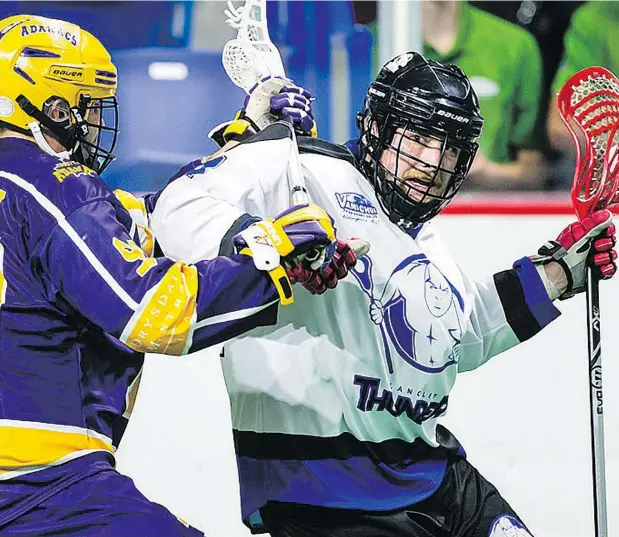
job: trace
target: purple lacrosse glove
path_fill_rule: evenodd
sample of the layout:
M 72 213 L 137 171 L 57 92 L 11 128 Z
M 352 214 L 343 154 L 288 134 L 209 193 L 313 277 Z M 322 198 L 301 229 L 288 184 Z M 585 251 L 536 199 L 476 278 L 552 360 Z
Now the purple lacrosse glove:
M 311 108 L 312 96 L 304 89 L 297 86 L 290 80 L 280 77 L 267 76 L 257 83 L 249 90 L 242 109 L 237 116 L 237 120 L 246 120 L 256 132 L 265 128 L 278 120 L 286 117 L 292 119 L 296 129 L 300 134 L 316 135 L 315 123 Z
M 277 265 L 283 265 L 288 271 L 300 265 L 317 268 L 328 262 L 328 256 L 329 247 L 335 244 L 335 230 L 332 218 L 322 209 L 314 204 L 304 204 L 292 207 L 281 213 L 274 219 L 268 219 L 255 222 L 233 237 L 233 243 L 237 251 L 241 253 L 251 253 L 258 268 L 273 268 Z
M 280 93 L 271 97 L 270 102 L 272 114 L 278 117 L 288 117 L 292 119 L 296 128 L 301 134 L 316 137 L 316 127 L 311 107 L 311 103 L 314 99 L 308 91 L 301 87 L 294 85 L 291 81 L 281 89 Z

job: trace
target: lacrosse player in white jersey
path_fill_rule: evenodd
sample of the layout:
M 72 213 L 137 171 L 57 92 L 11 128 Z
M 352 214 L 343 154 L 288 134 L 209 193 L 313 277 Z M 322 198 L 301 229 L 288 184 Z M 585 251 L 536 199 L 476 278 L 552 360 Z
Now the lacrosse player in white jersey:
M 445 537 L 529 536 L 529 530 L 495 488 L 468 462 L 463 447 L 437 420 L 445 413 L 457 372 L 473 370 L 494 356 L 529 338 L 560 315 L 553 302 L 583 291 L 588 259 L 603 279 L 615 273 L 614 227 L 606 210 L 570 226 L 536 253 L 481 281 L 472 281 L 462 273 L 439 239 L 431 221 L 456 195 L 467 175 L 475 155 L 482 124 L 477 98 L 465 74 L 457 68 L 432 62 L 413 52 L 400 55 L 386 64 L 368 90 L 359 122 L 358 141 L 343 147 L 312 138 L 299 138 L 302 165 L 310 198 L 332 214 L 340 236 L 367 238 L 373 249 L 358 259 L 344 243 L 325 266 L 300 275 L 306 286 L 297 288 L 294 304 L 282 309 L 275 326 L 257 329 L 224 345 L 222 365 L 230 398 L 244 521 L 256 532 L 267 532 L 276 537 Z M 205 170 L 197 170 L 171 182 L 158 199 L 151 223 L 165 254 L 191 261 L 234 252 L 230 238 L 261 215 L 279 213 L 291 203 L 286 168 L 291 143 L 286 129 L 274 124 L 223 153 Z M 353 274 L 318 301 L 309 295 L 332 286 L 349 271 Z

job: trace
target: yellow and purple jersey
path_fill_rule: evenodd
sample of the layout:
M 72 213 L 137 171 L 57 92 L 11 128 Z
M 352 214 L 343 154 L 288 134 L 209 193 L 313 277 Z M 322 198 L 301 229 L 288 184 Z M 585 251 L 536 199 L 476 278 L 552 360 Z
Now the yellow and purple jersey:
M 64 463 L 94 452 L 113 452 L 124 428 L 125 420 L 146 352 L 182 355 L 220 342 L 255 327 L 275 322 L 278 296 L 268 274 L 257 270 L 250 257 L 235 255 L 189 264 L 163 257 L 148 256 L 149 232 L 131 217 L 131 197 L 122 201 L 123 193 L 115 196 L 96 173 L 83 165 L 44 154 L 31 140 L 5 137 L 0 140 L 0 482 Z

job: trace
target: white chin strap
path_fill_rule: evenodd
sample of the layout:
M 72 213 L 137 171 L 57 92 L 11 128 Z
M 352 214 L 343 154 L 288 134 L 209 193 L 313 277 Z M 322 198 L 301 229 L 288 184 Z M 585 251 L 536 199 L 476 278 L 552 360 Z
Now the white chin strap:
M 71 155 L 67 150 L 59 152 L 54 151 L 45 138 L 41 130 L 39 122 L 32 121 L 34 122 L 29 123 L 28 126 L 39 147 L 46 153 L 53 156 L 60 158 L 64 160 L 71 160 Z

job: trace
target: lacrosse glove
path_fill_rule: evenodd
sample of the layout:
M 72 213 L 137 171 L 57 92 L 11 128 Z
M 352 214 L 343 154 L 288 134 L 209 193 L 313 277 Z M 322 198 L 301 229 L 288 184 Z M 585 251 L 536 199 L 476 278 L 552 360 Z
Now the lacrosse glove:
M 615 261 L 618 255 L 614 249 L 616 242 L 615 227 L 612 221 L 612 214 L 607 210 L 602 210 L 593 213 L 581 222 L 575 222 L 566 227 L 559 235 L 556 240 L 545 243 L 539 250 L 537 255 L 531 257 L 538 271 L 550 298 L 564 300 L 584 291 L 586 286 L 587 266 L 592 267 L 595 275 L 601 279 L 609 279 L 616 273 L 617 267 Z
M 220 147 L 231 141 L 242 141 L 282 118 L 290 118 L 298 134 L 315 137 L 317 133 L 316 125 L 311 107 L 313 98 L 308 91 L 285 78 L 268 76 L 251 89 L 245 100 L 243 108 L 236 115 L 234 120 L 217 125 L 209 134 L 209 138 L 213 139 Z
M 300 270 L 316 270 L 331 261 L 331 255 L 336 250 L 335 230 L 332 219 L 323 209 L 313 204 L 304 204 L 291 207 L 274 218 L 269 218 L 254 222 L 233 237 L 233 244 L 237 253 L 248 255 L 252 257 L 255 265 L 258 269 L 268 272 L 279 294 L 281 305 L 287 305 L 294 301 L 292 283 L 299 281 L 297 275 Z
M 337 238 L 333 255 L 328 256 L 329 260 L 317 269 L 299 264 L 288 274 L 292 283 L 299 283 L 312 294 L 322 295 L 327 289 L 333 289 L 338 285 L 339 281 L 345 278 L 351 269 L 355 266 L 357 259 L 369 251 L 369 243 L 359 239 L 351 239 L 345 241 Z

